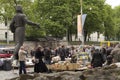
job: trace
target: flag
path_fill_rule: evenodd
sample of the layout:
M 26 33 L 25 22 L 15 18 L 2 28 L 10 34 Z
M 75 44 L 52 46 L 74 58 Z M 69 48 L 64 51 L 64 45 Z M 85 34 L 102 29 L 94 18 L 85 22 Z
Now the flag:
M 81 20 L 81 15 L 78 15 L 77 18 L 77 32 L 78 38 L 81 38 L 83 36 L 83 30 L 85 21 L 87 14 L 83 14 L 82 17 L 82 21 Z M 82 23 L 81 25 L 81 21 Z M 83 39 L 81 39 L 81 40 L 82 40 Z
M 83 29 L 84 25 L 87 14 L 83 14 L 82 17 L 82 27 Z
M 81 15 L 78 15 L 77 18 L 77 33 L 78 37 L 82 36 L 82 30 L 81 19 Z

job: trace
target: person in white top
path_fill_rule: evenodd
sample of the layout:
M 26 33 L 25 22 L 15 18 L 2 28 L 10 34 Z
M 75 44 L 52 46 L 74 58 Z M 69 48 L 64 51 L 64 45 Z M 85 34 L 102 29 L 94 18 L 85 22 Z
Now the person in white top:
M 26 71 L 26 67 L 25 69 L 26 65 L 25 66 L 26 57 L 27 51 L 26 53 L 24 46 L 21 46 L 20 51 L 19 49 L 18 57 L 20 58 L 18 58 L 20 66 L 19 69 L 19 74 L 23 74 L 22 73 L 23 70 L 24 74 L 28 73 Z

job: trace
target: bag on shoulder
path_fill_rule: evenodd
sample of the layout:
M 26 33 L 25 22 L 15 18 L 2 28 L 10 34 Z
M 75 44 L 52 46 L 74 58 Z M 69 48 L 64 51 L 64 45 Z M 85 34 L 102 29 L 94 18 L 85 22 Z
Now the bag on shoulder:
M 14 25 L 15 24 L 10 24 L 10 29 L 12 33 L 15 33 L 15 29 L 16 29 Z

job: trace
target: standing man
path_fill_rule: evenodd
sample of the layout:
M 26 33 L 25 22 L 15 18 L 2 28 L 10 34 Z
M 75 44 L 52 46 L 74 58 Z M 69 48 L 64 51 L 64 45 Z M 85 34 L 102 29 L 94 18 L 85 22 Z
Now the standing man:
M 17 59 L 18 61 L 18 52 L 20 48 L 23 44 L 25 35 L 25 26 L 26 24 L 35 26 L 39 27 L 39 25 L 28 20 L 25 14 L 23 14 L 22 8 L 20 5 L 16 6 L 16 14 L 13 18 L 10 24 L 11 33 L 12 31 L 15 35 L 15 46 L 16 44 L 14 54 L 14 59 Z
M 24 74 L 28 73 L 26 71 L 26 65 L 25 64 L 26 60 L 26 56 L 27 52 L 25 51 L 24 46 L 21 46 L 18 54 L 19 58 L 19 65 L 20 63 L 19 70 L 19 74 L 23 74 L 22 73 L 23 70 Z

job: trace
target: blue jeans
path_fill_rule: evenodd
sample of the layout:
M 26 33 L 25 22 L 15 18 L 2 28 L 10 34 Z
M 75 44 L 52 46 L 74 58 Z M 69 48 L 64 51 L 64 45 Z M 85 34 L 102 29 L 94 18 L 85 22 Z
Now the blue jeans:
M 20 65 L 19 70 L 19 74 L 22 74 L 22 70 L 23 71 L 25 75 L 26 73 L 25 61 L 19 61 Z

